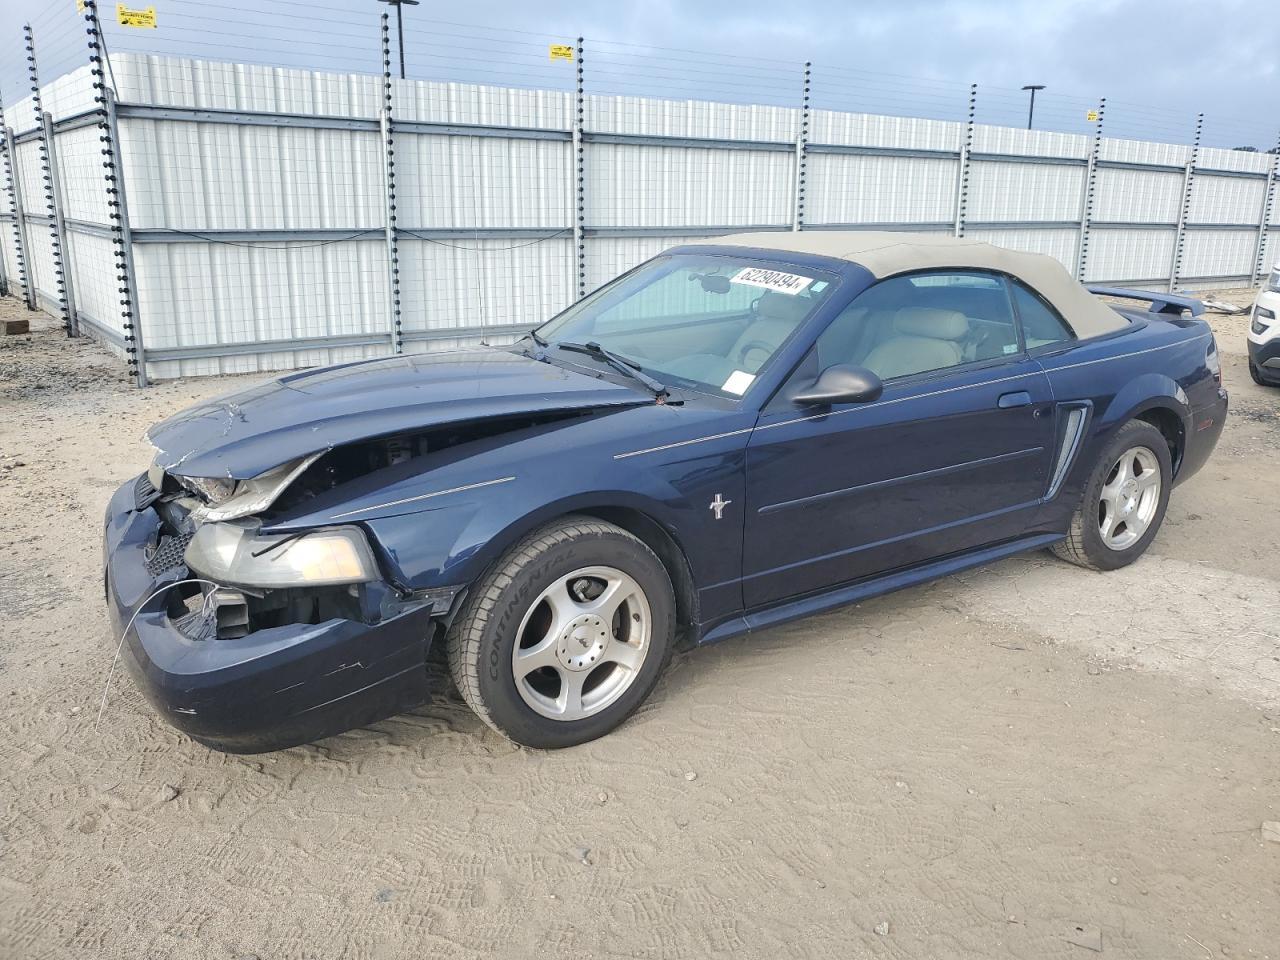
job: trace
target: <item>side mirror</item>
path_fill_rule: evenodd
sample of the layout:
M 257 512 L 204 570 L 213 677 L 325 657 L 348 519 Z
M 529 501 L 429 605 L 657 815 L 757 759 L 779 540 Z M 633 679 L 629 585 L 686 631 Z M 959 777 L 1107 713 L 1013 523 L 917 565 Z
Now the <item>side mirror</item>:
M 864 367 L 848 364 L 835 364 L 824 369 L 813 384 L 794 395 L 792 399 L 797 405 L 814 406 L 827 406 L 838 403 L 860 403 L 871 402 L 879 398 L 883 391 L 883 382 L 876 373 Z

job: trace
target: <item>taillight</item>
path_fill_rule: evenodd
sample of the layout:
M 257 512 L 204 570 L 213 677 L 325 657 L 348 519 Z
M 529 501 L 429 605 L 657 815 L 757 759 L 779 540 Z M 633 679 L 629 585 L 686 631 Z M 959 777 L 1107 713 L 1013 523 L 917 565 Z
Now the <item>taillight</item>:
M 1209 344 L 1206 351 L 1206 365 L 1213 377 L 1215 383 L 1221 384 L 1222 380 L 1221 373 L 1221 364 L 1215 338 L 1211 334 Z

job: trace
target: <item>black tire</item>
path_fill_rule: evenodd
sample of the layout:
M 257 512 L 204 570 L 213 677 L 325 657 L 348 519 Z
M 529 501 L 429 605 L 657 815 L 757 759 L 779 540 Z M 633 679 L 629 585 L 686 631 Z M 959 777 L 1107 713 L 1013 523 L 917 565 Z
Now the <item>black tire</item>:
M 1080 503 L 1073 514 L 1067 538 L 1049 548 L 1059 557 L 1074 564 L 1094 570 L 1113 570 L 1128 565 L 1144 553 L 1158 532 L 1166 512 L 1172 481 L 1172 461 L 1168 443 L 1162 433 L 1152 425 L 1144 421 L 1134 420 L 1124 425 L 1104 448 L 1086 486 Z M 1155 456 L 1160 473 L 1160 491 L 1155 513 L 1141 537 L 1124 549 L 1114 549 L 1104 542 L 1099 526 L 1099 506 L 1102 490 L 1117 462 L 1126 451 L 1135 447 L 1145 447 Z
M 1251 359 L 1248 362 L 1248 367 L 1251 378 L 1255 384 L 1262 386 L 1269 386 L 1268 382 L 1263 377 L 1261 373 Z
M 569 516 L 536 530 L 507 551 L 474 586 L 445 638 L 451 677 L 467 704 L 490 727 L 516 743 L 535 748 L 562 748 L 601 738 L 628 718 L 648 697 L 670 658 L 675 643 L 676 609 L 671 579 L 659 558 L 639 539 L 615 525 L 587 517 Z M 574 720 L 556 720 L 534 711 L 518 692 L 512 663 L 521 623 L 544 590 L 558 579 L 592 565 L 611 567 L 630 576 L 646 595 L 651 619 L 647 653 L 629 684 L 615 700 L 592 715 Z

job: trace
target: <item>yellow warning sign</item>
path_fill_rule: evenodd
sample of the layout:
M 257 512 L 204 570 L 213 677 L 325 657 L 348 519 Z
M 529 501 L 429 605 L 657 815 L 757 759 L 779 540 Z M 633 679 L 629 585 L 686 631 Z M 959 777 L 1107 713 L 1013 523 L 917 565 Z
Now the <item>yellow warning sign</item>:
M 116 9 L 118 23 L 122 26 L 140 28 L 157 28 L 157 21 L 155 6 L 148 7 L 142 10 L 132 10 L 118 3 Z
M 574 50 L 573 46 L 564 44 L 552 44 L 549 48 L 549 56 L 550 60 L 562 59 L 571 62 L 574 60 Z
M 1087 122 L 1096 122 L 1099 117 L 1099 111 L 1091 110 L 1086 112 L 1086 118 Z

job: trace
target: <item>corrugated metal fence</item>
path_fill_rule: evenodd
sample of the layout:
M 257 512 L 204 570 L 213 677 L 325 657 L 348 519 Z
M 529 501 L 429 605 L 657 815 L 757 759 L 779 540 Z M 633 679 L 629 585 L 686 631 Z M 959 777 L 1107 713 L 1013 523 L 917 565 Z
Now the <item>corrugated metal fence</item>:
M 11 106 L 0 177 L 0 260 L 9 286 L 135 361 L 139 379 L 289 368 L 512 337 L 624 270 L 683 239 L 747 230 L 887 229 L 953 233 L 1054 256 L 1084 280 L 1171 288 L 1252 284 L 1280 251 L 1277 156 L 1104 137 L 1105 101 L 1094 137 L 978 124 L 955 122 L 809 109 L 807 79 L 796 108 L 589 94 L 581 81 L 590 64 L 578 45 L 576 89 L 567 92 L 419 81 L 132 54 L 112 55 L 113 92 L 97 61 L 39 88 L 41 96 Z

